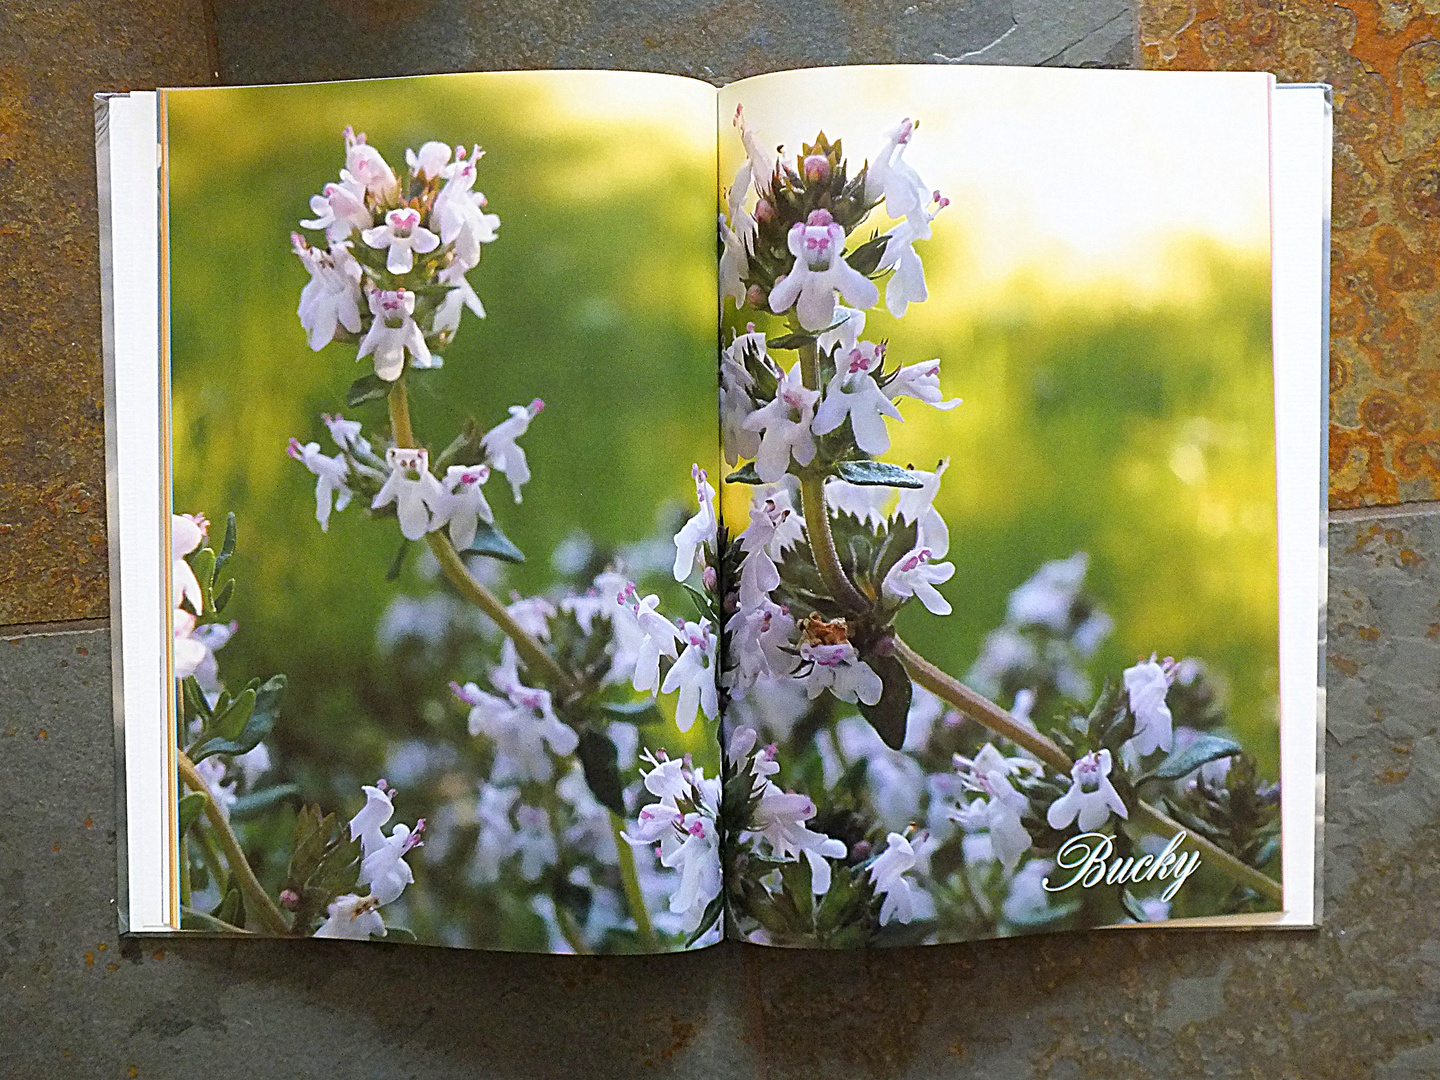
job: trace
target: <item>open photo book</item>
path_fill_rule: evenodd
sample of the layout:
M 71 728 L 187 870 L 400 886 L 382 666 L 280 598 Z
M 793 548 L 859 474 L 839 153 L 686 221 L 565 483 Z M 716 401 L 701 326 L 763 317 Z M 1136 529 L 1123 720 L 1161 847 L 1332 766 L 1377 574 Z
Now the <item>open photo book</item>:
M 1280 86 L 1267 74 L 898 66 L 792 70 L 715 86 L 665 74 L 583 71 L 464 74 L 311 85 L 163 90 L 96 98 L 106 327 L 108 472 L 116 731 L 121 783 L 120 921 L 128 933 L 261 934 L 589 954 L 681 951 L 720 940 L 821 949 L 935 943 L 1104 927 L 1305 927 L 1317 924 L 1323 792 L 1327 307 L 1331 118 L 1326 86 Z

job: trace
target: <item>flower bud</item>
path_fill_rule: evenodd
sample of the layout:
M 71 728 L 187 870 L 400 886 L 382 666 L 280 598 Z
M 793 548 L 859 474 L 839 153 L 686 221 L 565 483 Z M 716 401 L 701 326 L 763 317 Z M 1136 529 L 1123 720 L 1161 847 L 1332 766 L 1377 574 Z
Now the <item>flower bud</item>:
M 753 212 L 753 216 L 757 222 L 764 223 L 768 222 L 774 218 L 776 213 L 774 205 L 768 200 L 762 198 L 757 203 Z
M 702 584 L 707 590 L 714 591 L 717 587 L 718 581 L 715 568 L 706 566 L 702 573 Z
M 747 291 L 746 296 L 746 300 L 749 305 L 758 308 L 764 308 L 768 299 L 768 292 L 758 285 L 751 285 Z
M 281 906 L 288 910 L 293 911 L 297 910 L 300 904 L 300 897 L 298 893 L 290 889 L 283 889 L 279 895 L 279 899 Z
M 818 154 L 813 154 L 804 158 L 803 167 L 805 179 L 810 182 L 822 182 L 829 178 L 831 169 L 830 162 L 826 156 Z

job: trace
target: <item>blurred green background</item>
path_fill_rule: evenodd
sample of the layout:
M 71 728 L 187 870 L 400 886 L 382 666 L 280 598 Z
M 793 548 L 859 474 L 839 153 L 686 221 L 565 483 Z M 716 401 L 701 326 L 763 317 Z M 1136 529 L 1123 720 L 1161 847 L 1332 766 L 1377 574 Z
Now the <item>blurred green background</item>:
M 550 553 L 580 528 L 602 543 L 623 544 L 651 534 L 663 507 L 693 504 L 692 461 L 712 466 L 717 456 L 715 357 L 714 97 L 704 84 L 646 75 L 513 73 L 286 87 L 192 90 L 168 94 L 175 510 L 202 511 L 220 524 L 230 509 L 238 518 L 237 595 L 225 614 L 242 629 L 220 655 L 222 674 L 233 682 L 281 671 L 290 679 L 275 743 L 288 778 L 300 780 L 306 796 L 348 813 L 359 806 L 358 783 L 374 781 L 389 743 L 440 728 L 464 738 L 464 710 L 452 701 L 442 715 L 416 705 L 423 694 L 444 699 L 444 678 L 477 678 L 475 660 L 444 675 L 437 686 L 410 686 L 414 674 L 376 647 L 376 623 L 397 592 L 429 592 L 414 545 L 399 583 L 384 580 L 400 540 L 393 524 L 369 521 L 360 505 L 336 514 L 323 534 L 314 519 L 314 479 L 284 453 L 290 435 L 334 451 L 318 415 L 341 410 L 351 381 L 372 369 L 345 343 L 310 352 L 295 312 L 307 274 L 290 249 L 290 233 L 308 213 L 308 200 L 344 166 L 343 127 L 353 124 L 401 171 L 405 149 L 432 139 L 485 148 L 477 184 L 503 225 L 470 279 L 488 310 L 483 322 L 466 313 L 442 368 L 410 379 L 412 413 L 419 438 L 438 453 L 470 415 L 485 428 L 505 419 L 507 407 L 543 397 L 547 406 L 522 441 L 534 475 L 518 507 L 498 474 L 487 489 L 498 523 L 529 556 L 501 586 L 536 593 L 555 583 Z M 383 400 L 352 411 L 374 439 L 389 429 Z M 702 724 L 681 744 L 704 752 Z

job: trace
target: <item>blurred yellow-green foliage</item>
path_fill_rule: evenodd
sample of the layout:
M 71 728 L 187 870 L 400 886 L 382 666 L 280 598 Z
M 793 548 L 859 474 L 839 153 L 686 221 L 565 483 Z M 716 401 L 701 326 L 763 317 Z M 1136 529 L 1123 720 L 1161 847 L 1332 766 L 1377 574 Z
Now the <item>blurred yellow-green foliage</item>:
M 503 225 L 471 279 L 488 310 L 484 322 L 467 313 L 442 369 L 409 380 L 416 433 L 438 453 L 470 415 L 486 428 L 505 418 L 507 407 L 543 397 L 547 406 L 523 441 L 534 476 L 519 507 L 498 475 L 487 490 L 501 527 L 529 556 L 507 583 L 530 594 L 553 585 L 550 552 L 579 528 L 603 543 L 630 543 L 651 533 L 663 506 L 694 503 L 690 463 L 715 461 L 715 270 L 713 94 L 706 86 L 642 75 L 516 73 L 289 87 L 184 91 L 169 94 L 174 496 L 176 511 L 203 511 L 219 523 L 230 509 L 239 519 L 238 596 L 226 612 L 242 629 L 219 659 L 232 681 L 283 670 L 290 678 L 277 738 L 287 770 L 308 783 L 307 795 L 342 810 L 356 808 L 359 782 L 372 782 L 389 742 L 442 724 L 463 732 L 464 712 L 457 704 L 446 717 L 418 715 L 403 678 L 376 649 L 376 624 L 396 592 L 432 589 L 415 573 L 415 549 L 398 584 L 383 578 L 400 542 L 392 523 L 368 521 L 359 505 L 334 515 L 327 534 L 314 521 L 313 479 L 284 453 L 290 435 L 334 451 L 318 416 L 343 409 L 346 387 L 371 366 L 355 363 L 355 346 L 334 343 L 318 354 L 308 348 L 295 311 L 307 274 L 290 250 L 290 237 L 313 195 L 344 166 L 343 127 L 353 124 L 400 170 L 406 149 L 432 139 L 485 148 L 477 184 Z M 346 413 L 364 420 L 373 439 L 389 429 L 383 401 Z M 701 724 L 683 739 L 673 731 L 661 741 L 714 758 Z

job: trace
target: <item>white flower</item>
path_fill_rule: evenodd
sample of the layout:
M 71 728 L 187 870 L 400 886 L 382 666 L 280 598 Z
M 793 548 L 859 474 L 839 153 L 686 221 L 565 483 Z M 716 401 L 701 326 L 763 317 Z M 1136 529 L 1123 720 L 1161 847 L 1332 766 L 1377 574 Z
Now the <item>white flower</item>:
M 448 144 L 432 140 L 423 144 L 418 153 L 412 149 L 406 149 L 406 161 L 412 175 L 427 181 L 438 179 L 450 161 L 451 148 Z
M 757 472 L 762 480 L 768 483 L 779 481 L 786 473 L 792 456 L 799 465 L 807 465 L 813 460 L 816 450 L 811 428 L 819 392 L 804 387 L 798 362 L 779 381 L 774 399 L 750 415 L 742 425 L 745 430 L 762 432 L 761 440 L 755 462 Z
M 747 154 L 747 160 L 750 167 L 749 178 L 757 194 L 763 198 L 767 198 L 771 192 L 776 163 L 774 154 L 762 145 L 752 129 L 745 124 L 743 114 L 743 107 L 737 106 L 732 125 L 739 127 L 741 140 Z
M 393 790 L 382 780 L 375 785 L 361 785 L 366 800 L 361 809 L 349 822 L 349 832 L 352 839 L 360 839 L 363 850 L 375 850 L 384 843 L 383 828 L 393 814 Z
M 364 230 L 361 237 L 370 248 L 387 249 L 386 267 L 390 274 L 407 274 L 414 266 L 414 253 L 427 254 L 439 247 L 440 239 L 422 225 L 420 212 L 408 206 L 387 211 L 383 224 Z
M 421 540 L 430 527 L 430 512 L 439 505 L 444 492 L 439 482 L 428 470 L 428 450 L 393 447 L 387 450 L 386 461 L 390 471 L 383 484 L 372 501 L 372 509 L 379 509 L 394 502 L 403 537 L 410 540 Z
M 944 399 L 939 384 L 939 359 L 901 367 L 887 386 L 885 391 L 892 400 L 902 397 L 912 397 L 943 411 L 950 410 L 963 403 L 961 398 Z
M 1034 763 L 1024 759 L 1006 759 L 990 743 L 986 743 L 973 761 L 955 757 L 966 787 L 982 795 L 953 817 L 969 830 L 982 828 L 988 830 L 994 855 L 1008 871 L 1013 872 L 1024 852 L 1030 848 L 1032 841 L 1021 820 L 1029 804 L 1027 798 L 1014 787 L 1010 777 L 1026 769 L 1034 771 Z
M 353 496 L 353 492 L 346 483 L 349 473 L 349 467 L 343 453 L 330 457 L 321 453 L 319 444 L 313 441 L 303 445 L 292 436 L 287 447 L 287 453 L 317 477 L 316 492 L 316 519 L 323 531 L 328 531 L 328 523 L 332 509 L 343 511 Z
M 748 260 L 756 228 L 756 221 L 743 207 L 751 185 L 752 163 L 748 160 L 741 165 L 727 194 L 728 223 L 725 215 L 720 216 L 718 223 L 723 246 L 719 267 L 722 307 L 724 299 L 734 297 L 737 309 L 745 302 L 747 291 L 742 280 L 748 267 Z
M 436 283 L 455 286 L 445 296 L 437 308 L 432 321 L 433 332 L 438 335 L 452 333 L 458 328 L 463 308 L 469 308 L 478 318 L 486 318 L 486 311 L 478 296 L 466 277 L 466 268 L 457 261 L 439 271 L 436 276 Z
M 487 462 L 505 475 L 511 486 L 513 499 L 518 504 L 523 501 L 521 489 L 531 476 L 526 456 L 516 441 L 527 431 L 530 422 L 544 409 L 544 402 L 536 397 L 528 406 L 513 406 L 509 408 L 510 417 L 493 428 L 482 437 L 482 444 L 487 456 Z
M 480 521 L 493 524 L 493 513 L 481 489 L 491 473 L 489 467 L 484 465 L 452 465 L 447 468 L 443 484 L 444 492 L 438 499 L 430 526 L 432 532 L 448 525 L 451 542 L 458 551 L 466 551 L 473 542 Z
M 750 333 L 736 338 L 733 344 L 722 353 L 720 379 L 720 409 L 722 444 L 726 460 L 733 466 L 742 458 L 753 458 L 758 451 L 760 440 L 757 434 L 743 425 L 756 406 L 750 392 L 754 387 L 754 381 L 742 360 L 746 350 L 756 349 L 761 363 L 766 363 L 765 337 L 764 333 Z
M 920 907 L 918 887 L 903 875 L 915 866 L 916 855 L 911 843 L 898 833 L 892 832 L 887 835 L 887 847 L 870 865 L 869 877 L 876 893 L 884 897 L 879 918 L 882 926 L 895 921 L 908 924 L 918 915 Z
M 1136 719 L 1136 733 L 1124 744 L 1142 757 L 1158 750 L 1170 751 L 1173 743 L 1173 716 L 1165 700 L 1170 684 L 1170 678 L 1165 669 L 1153 656 L 1123 671 L 1123 683 L 1128 696 L 1129 706 Z
M 178 609 L 182 601 L 188 602 L 195 615 L 203 614 L 203 592 L 191 566 L 184 557 L 197 549 L 205 537 L 208 529 L 208 523 L 203 515 L 172 515 L 172 601 Z
M 371 444 L 362 436 L 362 422 L 345 419 L 342 414 L 322 414 L 322 420 L 326 426 L 336 446 L 342 450 L 361 456 L 371 455 Z
M 1001 912 L 1005 920 L 1012 924 L 1035 923 L 1050 910 L 1050 894 L 1044 887 L 1045 878 L 1054 870 L 1055 864 L 1047 859 L 1031 859 L 1014 874 L 1006 897 L 1001 906 Z
M 363 854 L 358 882 L 370 886 L 371 895 L 382 905 L 394 902 L 414 879 L 413 872 L 403 857 L 410 851 L 424 842 L 420 839 L 425 822 L 422 817 L 413 831 L 403 824 L 397 824 L 389 836 L 380 836 L 379 841 Z
M 1008 601 L 1007 620 L 1017 626 L 1037 625 L 1048 627 L 1056 632 L 1064 632 L 1069 625 L 1071 609 L 1082 584 L 1088 567 L 1088 554 L 1078 552 L 1067 559 L 1046 562 L 1029 579 L 1011 593 Z
M 332 241 L 329 253 L 311 247 L 297 234 L 292 234 L 294 250 L 311 276 L 301 292 L 297 313 L 312 351 L 319 351 L 332 341 L 340 329 L 359 335 L 363 327 L 360 306 L 360 285 L 362 269 L 351 253 L 347 241 Z
M 1066 829 L 1077 819 L 1082 832 L 1093 832 L 1107 821 L 1111 811 L 1123 818 L 1128 818 L 1128 810 L 1108 778 L 1112 768 L 1112 758 L 1108 748 L 1084 755 L 1073 764 L 1071 771 L 1072 782 L 1069 790 L 1052 804 L 1047 813 L 1047 821 L 1053 829 Z
M 655 693 L 660 686 L 659 661 L 661 656 L 676 658 L 676 646 L 682 639 L 681 630 L 657 612 L 659 598 L 653 594 L 640 599 L 633 584 L 627 585 L 626 597 L 641 637 L 636 650 L 636 660 L 631 683 L 637 691 Z
M 357 135 L 348 126 L 344 132 L 346 147 L 346 162 L 345 171 L 371 195 L 380 202 L 398 194 L 398 182 L 396 176 L 381 154 L 367 143 L 365 133 Z
M 238 781 L 233 779 L 228 783 L 224 782 L 226 770 L 225 762 L 219 757 L 212 755 L 195 764 L 195 770 L 204 782 L 208 791 L 223 817 L 228 821 L 231 808 L 237 800 L 237 791 Z
M 372 213 L 365 205 L 365 187 L 347 172 L 342 172 L 340 183 L 326 183 L 321 195 L 311 197 L 310 206 L 315 218 L 298 222 L 304 228 L 325 230 L 328 242 L 332 245 L 347 240 L 353 231 L 369 228 L 373 223 Z
M 377 909 L 381 903 L 372 896 L 360 896 L 356 894 L 346 894 L 336 898 L 327 909 L 327 919 L 315 932 L 314 937 L 359 940 L 367 940 L 374 936 L 385 937 L 387 930 Z
M 407 351 L 417 367 L 431 366 L 431 356 L 423 333 L 413 318 L 415 294 L 402 289 L 394 291 L 370 290 L 369 304 L 374 320 L 359 348 L 357 359 L 373 355 L 376 375 L 383 380 L 392 382 L 399 378 L 403 370 Z
M 692 932 L 699 927 L 705 911 L 721 890 L 722 882 L 719 855 L 719 834 L 714 821 L 698 812 L 684 815 L 676 827 L 685 838 L 676 845 L 672 839 L 675 829 L 662 840 L 661 864 L 680 873 L 680 883 L 671 897 L 669 907 L 672 914 L 683 915 L 685 931 Z
M 192 675 L 207 696 L 216 695 L 222 687 L 215 653 L 226 645 L 238 629 L 238 622 L 195 625 L 193 616 L 182 609 L 175 609 L 175 659 L 177 679 Z M 185 620 L 189 620 L 189 630 L 184 627 Z
M 824 399 L 815 414 L 811 430 L 819 436 L 836 430 L 849 418 L 856 443 L 865 453 L 878 454 L 889 450 L 890 440 L 883 416 L 903 421 L 903 417 L 874 379 L 871 371 L 878 371 L 883 363 L 883 349 L 863 349 L 857 346 L 846 354 L 836 353 L 836 372 L 827 386 Z
M 801 662 L 809 662 L 810 668 L 804 677 L 808 696 L 813 700 L 827 688 L 838 700 L 854 703 L 858 700 L 867 705 L 874 705 L 879 701 L 883 688 L 881 679 L 859 655 L 854 646 L 848 642 L 833 644 L 820 644 L 802 640 L 800 648 Z
M 797 859 L 803 854 L 810 864 L 812 893 L 822 895 L 828 892 L 831 881 L 831 870 L 827 858 L 844 858 L 848 849 L 844 842 L 806 828 L 804 823 L 817 814 L 815 804 L 806 795 L 786 792 L 767 779 L 746 829 L 767 840 L 774 858 L 788 861 Z
M 682 527 L 674 538 L 676 553 L 673 569 L 675 580 L 683 582 L 689 577 L 693 569 L 697 551 L 703 548 L 715 549 L 718 526 L 715 509 L 716 491 L 708 482 L 707 472 L 694 463 L 692 470 L 699 510 Z
M 893 488 L 881 485 L 863 485 L 833 478 L 826 481 L 824 489 L 827 506 L 837 511 L 847 513 L 873 528 L 882 524 L 888 518 L 885 509 L 893 496 Z
M 926 788 L 925 772 L 914 756 L 888 747 L 872 726 L 862 716 L 847 716 L 835 726 L 833 743 L 823 733 L 816 739 L 822 758 L 832 758 L 828 762 L 822 761 L 827 785 L 833 786 L 848 765 L 861 760 L 866 762 L 865 776 L 869 801 L 881 823 L 889 830 L 902 830 L 920 814 L 920 797 Z
M 778 315 L 796 307 L 802 327 L 808 330 L 825 330 L 834 322 L 836 290 L 850 304 L 862 309 L 872 307 L 879 301 L 878 291 L 873 282 L 847 264 L 843 256 L 845 231 L 824 209 L 813 211 L 805 223 L 795 223 L 787 238 L 787 246 L 795 260 L 789 273 L 776 284 L 769 296 L 770 311 Z
M 934 586 L 950 579 L 954 573 L 953 563 L 932 563 L 932 552 L 927 548 L 921 547 L 912 551 L 891 567 L 882 583 L 882 591 L 889 597 L 903 599 L 913 595 L 933 614 L 944 615 L 951 613 L 951 605 Z
M 939 462 L 934 472 L 909 470 L 923 482 L 920 488 L 901 489 L 897 509 L 899 516 L 907 523 L 918 522 L 917 545 L 931 549 L 933 558 L 942 558 L 948 553 L 949 541 L 948 527 L 944 519 L 934 507 L 933 502 L 937 495 L 941 478 L 950 463 L 947 457 Z
M 797 663 L 791 647 L 797 625 L 786 609 L 763 595 L 755 606 L 744 606 L 732 617 L 729 655 L 735 666 L 721 679 L 734 695 L 741 694 L 764 675 L 789 675 Z M 766 699 L 772 699 L 777 695 L 767 692 Z
M 501 863 L 515 851 L 515 829 L 510 819 L 510 810 L 520 795 L 518 788 L 498 786 L 482 782 L 480 798 L 476 808 L 476 822 L 479 827 L 473 865 L 474 874 L 480 883 L 492 883 L 499 879 Z
M 520 875 L 527 881 L 537 881 L 547 866 L 554 865 L 558 860 L 558 848 L 551 828 L 549 814 L 544 808 L 521 804 L 516 808 L 515 817 L 519 827 L 514 838 L 515 849 L 520 855 Z
M 827 355 L 839 347 L 843 354 L 857 347 L 859 337 L 863 333 L 866 321 L 866 312 L 837 304 L 834 316 L 835 327 L 817 336 L 817 346 L 822 353 Z
M 780 577 L 775 560 L 780 557 L 780 528 L 792 514 L 792 510 L 779 508 L 774 499 L 767 499 L 763 502 L 753 501 L 750 510 L 750 524 L 739 538 L 744 556 L 741 564 L 739 598 L 743 608 L 755 608 L 768 600 L 768 594 L 780 585 Z
M 560 756 L 572 754 L 578 745 L 578 734 L 555 715 L 549 692 L 524 686 L 509 668 L 503 665 L 491 673 L 491 681 L 506 696 L 502 698 L 481 690 L 475 683 L 451 684 L 451 691 L 458 699 L 472 707 L 467 721 L 471 735 L 485 735 L 494 742 L 497 752 L 490 779 L 496 782 L 532 780 L 548 782 L 553 775 L 553 766 L 545 748 Z
M 932 234 L 931 221 L 950 202 L 937 191 L 932 194 L 936 209 L 932 212 L 922 206 L 907 216 L 905 221 L 893 230 L 877 265 L 879 270 L 893 270 L 886 289 L 886 307 L 895 318 L 903 317 L 910 302 L 924 302 L 928 297 L 922 261 L 912 246 L 918 240 L 929 240 Z
M 893 219 L 906 218 L 923 209 L 929 189 L 903 157 L 916 128 L 915 121 L 905 118 L 887 134 L 885 146 L 869 163 L 866 173 L 865 194 L 867 201 L 874 202 L 883 198 L 886 202 L 885 213 Z
M 719 895 L 722 884 L 719 851 L 719 833 L 714 819 L 720 796 L 718 777 L 707 782 L 702 769 L 688 770 L 681 759 L 668 759 L 645 755 L 652 767 L 645 775 L 645 787 L 660 800 L 641 808 L 635 830 L 623 834 L 632 845 L 657 843 L 661 865 L 679 872 L 680 880 L 670 898 L 669 909 L 672 914 L 683 916 L 683 929 L 689 933 L 698 928 L 710 903 Z M 683 813 L 676 804 L 684 798 L 695 810 Z
M 661 693 L 679 692 L 674 721 L 681 732 L 687 732 L 694 723 L 697 707 L 708 719 L 714 719 L 718 713 L 717 693 L 714 663 L 717 640 L 706 618 L 697 623 L 686 622 L 680 636 L 686 646 L 668 672 L 660 689 Z
M 495 240 L 500 222 L 498 215 L 485 213 L 486 199 L 483 194 L 472 190 L 476 177 L 476 167 L 483 152 L 476 146 L 469 158 L 460 158 L 447 168 L 447 182 L 435 199 L 431 220 L 438 224 L 442 242 L 454 244 L 457 259 L 468 270 L 479 262 L 481 245 Z

